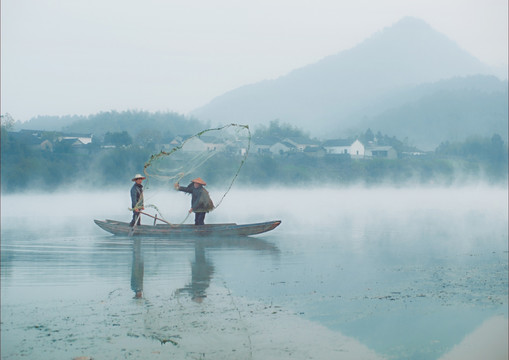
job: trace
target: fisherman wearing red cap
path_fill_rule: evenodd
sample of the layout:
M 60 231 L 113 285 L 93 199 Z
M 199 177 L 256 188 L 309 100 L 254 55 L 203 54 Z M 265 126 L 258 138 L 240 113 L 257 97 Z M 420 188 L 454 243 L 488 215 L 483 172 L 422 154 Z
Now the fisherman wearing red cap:
M 188 213 L 195 212 L 195 225 L 204 225 L 205 214 L 213 209 L 214 207 L 213 203 L 206 189 L 202 188 L 207 184 L 199 177 L 192 180 L 190 184 L 186 187 L 181 187 L 178 182 L 174 184 L 176 190 L 192 194 L 191 204 L 191 208 Z

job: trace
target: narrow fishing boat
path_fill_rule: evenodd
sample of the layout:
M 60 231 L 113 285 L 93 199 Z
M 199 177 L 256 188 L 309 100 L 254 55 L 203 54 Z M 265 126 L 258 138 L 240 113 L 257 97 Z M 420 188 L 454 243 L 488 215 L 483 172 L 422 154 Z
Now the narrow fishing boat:
M 195 225 L 183 224 L 179 225 L 166 223 L 165 224 L 143 225 L 138 225 L 133 228 L 126 222 L 111 220 L 94 220 L 95 223 L 104 230 L 115 235 L 126 236 L 169 237 L 216 236 L 248 236 L 268 232 L 280 225 L 281 221 L 277 220 L 259 223 L 245 224 L 228 223 L 216 224 Z

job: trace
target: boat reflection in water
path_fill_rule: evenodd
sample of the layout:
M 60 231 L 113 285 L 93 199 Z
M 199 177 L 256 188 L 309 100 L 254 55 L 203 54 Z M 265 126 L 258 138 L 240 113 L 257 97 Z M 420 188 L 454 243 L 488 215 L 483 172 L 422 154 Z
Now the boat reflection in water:
M 189 245 L 194 244 L 194 258 L 191 262 L 191 281 L 185 286 L 176 290 L 174 294 L 189 294 L 194 302 L 201 303 L 207 296 L 206 292 L 213 277 L 215 267 L 212 262 L 208 257 L 206 253 L 207 248 L 223 249 L 227 251 L 243 249 L 268 252 L 273 255 L 279 255 L 279 249 L 273 244 L 259 238 L 240 236 L 223 238 L 217 237 L 211 237 L 189 240 Z M 138 237 L 132 239 L 131 289 L 134 293 L 134 299 L 143 299 L 144 261 L 142 246 L 142 241 L 147 240 L 149 245 L 154 245 L 154 240 Z M 183 242 L 160 242 L 156 245 L 164 248 L 162 252 L 157 251 L 157 256 L 170 252 L 172 247 L 181 248 Z M 162 276 L 162 274 L 157 274 L 156 277 Z

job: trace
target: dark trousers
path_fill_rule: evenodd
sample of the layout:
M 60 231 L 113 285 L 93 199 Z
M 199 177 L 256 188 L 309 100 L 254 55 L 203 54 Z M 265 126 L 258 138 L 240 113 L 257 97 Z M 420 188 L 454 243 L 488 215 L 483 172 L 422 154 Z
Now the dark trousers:
M 206 213 L 204 212 L 198 212 L 196 213 L 195 214 L 195 225 L 204 225 L 204 221 Z
M 133 217 L 130 223 L 130 226 L 133 227 L 136 221 L 136 218 L 138 218 L 137 225 L 141 225 L 141 214 L 138 212 L 133 211 Z

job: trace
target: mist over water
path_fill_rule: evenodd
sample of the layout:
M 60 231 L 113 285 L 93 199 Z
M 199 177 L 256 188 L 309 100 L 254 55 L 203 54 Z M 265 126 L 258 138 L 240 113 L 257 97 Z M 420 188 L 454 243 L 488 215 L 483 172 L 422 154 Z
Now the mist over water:
M 508 223 L 507 188 L 483 186 L 447 188 L 377 188 L 324 186 L 305 188 L 232 189 L 219 208 L 206 215 L 205 223 L 235 222 L 240 224 L 282 219 L 282 225 L 268 233 L 241 239 L 183 239 L 171 240 L 141 238 L 137 246 L 132 238 L 112 236 L 93 224 L 93 219 L 131 221 L 129 188 L 105 192 L 70 191 L 51 194 L 2 195 L 2 358 L 67 358 L 76 356 L 140 358 L 191 357 L 203 352 L 206 358 L 300 358 L 333 358 L 339 354 L 346 358 L 464 359 L 472 348 L 491 359 L 507 353 Z M 145 198 L 146 212 L 156 214 L 147 204 L 155 204 L 165 219 L 177 225 L 186 219 L 191 197 L 178 192 L 147 189 Z M 141 265 L 142 300 L 132 299 L 134 273 Z M 163 344 L 156 339 L 173 339 L 178 345 Z M 215 342 L 208 338 L 210 333 L 219 334 Z M 143 217 L 142 224 L 151 224 L 154 220 Z M 78 328 L 85 335 L 77 337 Z M 54 340 L 48 347 L 46 338 Z M 193 223 L 191 215 L 185 223 Z

